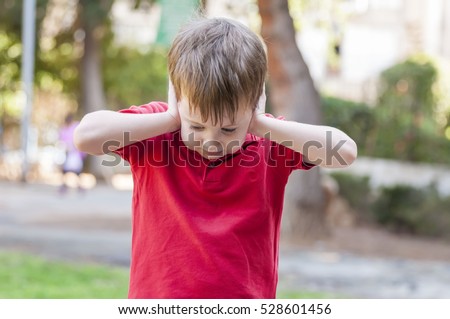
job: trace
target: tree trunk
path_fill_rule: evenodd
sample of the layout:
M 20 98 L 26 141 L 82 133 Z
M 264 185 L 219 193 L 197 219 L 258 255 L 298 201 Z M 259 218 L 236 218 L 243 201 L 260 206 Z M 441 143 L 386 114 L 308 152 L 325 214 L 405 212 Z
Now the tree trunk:
M 292 19 L 289 13 L 287 0 L 258 0 L 259 11 L 262 19 L 261 34 L 267 44 L 270 91 L 269 98 L 273 107 L 275 115 L 284 115 L 288 119 L 311 124 L 319 124 L 321 120 L 320 97 L 315 87 L 307 66 L 296 44 L 295 33 Z M 291 176 L 286 189 L 285 203 L 283 215 L 282 233 L 285 239 L 289 240 L 302 239 L 313 239 L 321 237 L 328 233 L 325 220 L 325 196 L 322 188 L 319 168 L 314 168 L 309 171 L 294 172 Z
M 105 109 L 106 107 L 106 99 L 104 91 L 101 67 L 101 54 L 100 39 L 96 38 L 95 29 L 87 22 L 82 26 L 85 33 L 84 46 L 84 53 L 81 60 L 81 108 L 84 114 Z M 102 158 L 98 157 L 88 156 L 86 163 L 89 172 L 95 175 L 97 179 L 104 180 L 104 169 L 101 164 Z M 84 23 L 87 20 L 82 19 Z
M 87 113 L 99 110 L 105 109 L 106 105 L 106 101 L 104 93 L 102 73 L 101 71 L 100 46 L 94 34 L 94 30 L 87 27 L 85 29 L 84 54 L 82 58 L 81 86 L 82 96 L 82 104 L 83 110 Z

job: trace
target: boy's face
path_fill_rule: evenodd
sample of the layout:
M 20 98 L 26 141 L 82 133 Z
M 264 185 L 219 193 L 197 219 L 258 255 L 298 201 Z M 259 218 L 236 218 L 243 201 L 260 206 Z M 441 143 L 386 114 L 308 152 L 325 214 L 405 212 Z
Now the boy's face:
M 221 124 L 220 120 L 215 126 L 210 119 L 204 123 L 202 117 L 199 111 L 195 109 L 192 114 L 189 109 L 189 104 L 187 99 L 183 97 L 179 104 L 179 109 L 181 124 L 181 137 L 186 146 L 190 149 L 198 152 L 205 158 L 211 160 L 217 159 L 225 155 L 234 153 L 239 150 L 245 140 L 246 135 L 252 118 L 253 112 L 250 108 L 240 107 L 236 115 L 234 124 L 225 114 Z

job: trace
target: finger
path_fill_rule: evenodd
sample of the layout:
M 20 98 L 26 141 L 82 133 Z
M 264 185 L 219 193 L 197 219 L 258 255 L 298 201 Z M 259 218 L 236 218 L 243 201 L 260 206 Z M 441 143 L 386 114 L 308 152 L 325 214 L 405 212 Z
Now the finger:
M 263 85 L 263 88 L 262 93 L 258 101 L 257 109 L 257 113 L 262 114 L 260 113 L 265 113 L 266 99 L 265 89 L 265 85 Z
M 169 107 L 173 107 L 177 105 L 177 100 L 174 87 L 172 82 L 173 81 L 169 80 L 168 98 L 168 101 Z

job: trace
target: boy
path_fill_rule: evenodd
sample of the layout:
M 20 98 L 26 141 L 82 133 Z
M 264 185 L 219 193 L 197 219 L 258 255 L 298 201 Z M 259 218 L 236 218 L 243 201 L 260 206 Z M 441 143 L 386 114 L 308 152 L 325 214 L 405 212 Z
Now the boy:
M 279 233 L 284 190 L 289 174 L 295 169 L 309 169 L 315 165 L 337 167 L 349 165 L 356 158 L 356 145 L 346 134 L 334 128 L 278 120 L 263 114 L 266 97 L 263 89 L 267 70 L 265 51 L 259 38 L 242 24 L 225 19 L 203 19 L 190 24 L 177 35 L 168 54 L 170 83 L 168 104 L 156 102 L 118 112 L 102 111 L 87 114 L 76 130 L 75 142 L 80 149 L 91 154 L 101 154 L 114 151 L 130 163 L 134 179 L 132 252 L 129 298 L 276 298 Z M 341 144 L 334 159 L 326 159 L 326 149 L 336 148 L 337 143 Z M 326 145 L 326 136 L 331 133 L 335 145 Z

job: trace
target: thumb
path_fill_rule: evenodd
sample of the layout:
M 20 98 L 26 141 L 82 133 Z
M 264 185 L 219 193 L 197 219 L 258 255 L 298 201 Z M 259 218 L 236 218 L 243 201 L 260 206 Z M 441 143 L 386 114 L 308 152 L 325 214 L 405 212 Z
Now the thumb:
M 168 97 L 168 102 L 169 108 L 176 108 L 177 106 L 177 100 L 174 87 L 172 81 L 170 80 L 169 79 Z
M 265 85 L 263 85 L 263 88 L 261 96 L 259 98 L 257 106 L 256 111 L 257 114 L 261 114 L 265 113 L 266 101 L 267 97 L 266 96 L 265 89 Z

